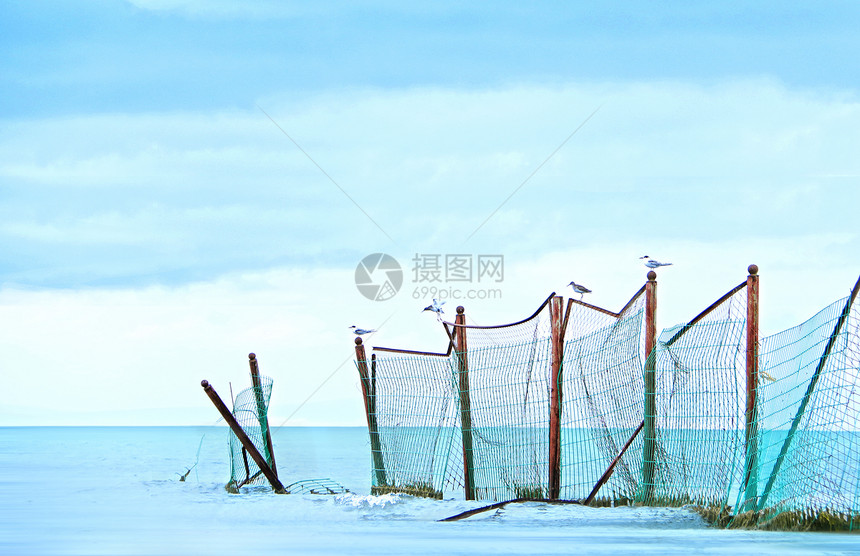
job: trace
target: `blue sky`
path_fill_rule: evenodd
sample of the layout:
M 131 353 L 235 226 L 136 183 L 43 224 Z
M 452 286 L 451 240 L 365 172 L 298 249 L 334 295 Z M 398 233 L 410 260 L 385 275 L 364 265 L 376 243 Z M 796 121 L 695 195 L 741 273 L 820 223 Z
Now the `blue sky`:
M 860 239 L 855 221 L 860 194 L 858 29 L 860 9 L 852 2 L 659 3 L 443 3 L 411 8 L 396 2 L 314 3 L 165 0 L 3 3 L 0 7 L 0 207 L 0 362 L 6 388 L 23 396 L 0 410 L 1 424 L 206 424 L 213 415 L 198 382 L 244 384 L 247 352 L 257 351 L 263 371 L 274 376 L 273 414 L 286 424 L 362 424 L 362 410 L 350 354 L 349 324 L 380 328 L 378 344 L 434 349 L 442 340 L 410 281 L 392 301 L 364 300 L 353 284 L 356 263 L 369 253 L 389 252 L 408 274 L 415 253 L 505 255 L 504 301 L 472 300 L 468 313 L 483 323 L 517 320 L 572 279 L 590 285 L 593 303 L 618 308 L 645 279 L 637 257 L 646 253 L 676 263 L 660 273 L 661 327 L 685 321 L 744 278 L 749 263 L 761 266 L 765 333 L 796 324 L 847 292 L 860 272 Z M 132 400 L 122 390 L 132 379 L 140 391 Z M 37 368 L 41 382 L 12 371 Z

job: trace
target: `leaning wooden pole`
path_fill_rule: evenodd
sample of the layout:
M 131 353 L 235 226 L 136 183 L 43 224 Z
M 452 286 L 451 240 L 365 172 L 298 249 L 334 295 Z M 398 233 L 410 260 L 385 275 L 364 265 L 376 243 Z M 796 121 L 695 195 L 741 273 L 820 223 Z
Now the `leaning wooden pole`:
M 254 391 L 258 417 L 266 448 L 268 457 L 272 471 L 277 477 L 277 470 L 267 414 L 267 408 L 259 372 L 258 363 L 254 352 L 248 355 L 249 359 L 250 372 Z
M 758 512 L 763 510 L 787 453 L 796 433 L 801 419 L 805 413 L 807 405 L 811 399 L 818 381 L 839 335 L 851 311 L 852 306 L 860 290 L 860 279 L 859 277 L 848 298 L 845 306 L 836 323 L 813 374 L 784 441 L 767 483 L 758 502 Z
M 454 334 L 455 344 L 454 349 L 457 360 L 458 383 L 464 472 L 464 487 L 466 500 L 474 500 L 476 497 L 474 471 L 474 464 L 473 443 L 471 409 L 468 368 L 468 355 L 465 323 L 465 310 L 463 306 L 458 306 L 456 310 L 457 314 L 455 321 Z
M 643 428 L 644 432 L 643 453 L 643 492 L 642 501 L 648 502 L 652 499 L 654 486 L 654 477 L 656 465 L 656 326 L 657 291 L 656 273 L 652 270 L 647 273 L 645 319 L 645 350 L 646 360 L 644 368 L 644 403 Z
M 551 373 L 550 396 L 548 477 L 547 499 L 558 499 L 560 494 L 561 474 L 561 418 L 562 396 L 562 372 L 563 344 L 562 314 L 563 300 L 562 296 L 554 296 L 550 305 L 551 323 Z
M 247 452 L 258 466 L 270 483 L 274 491 L 278 493 L 286 493 L 284 487 L 259 451 L 244 431 L 231 412 L 223 402 L 214 389 L 206 380 L 202 380 L 201 385 L 205 392 Z
M 621 459 L 636 437 L 644 427 L 644 420 L 635 430 L 617 455 L 603 474 L 595 485 L 590 493 L 582 502 L 583 505 L 589 505 L 594 499 L 602 486 L 608 481 L 612 474 L 616 465 Z
M 374 487 L 388 487 L 387 479 L 378 427 L 376 411 L 376 395 L 375 358 L 373 362 L 373 371 L 372 375 L 368 370 L 366 354 L 361 337 L 355 339 L 355 348 L 356 358 L 364 402 L 370 440 L 375 482 Z
M 754 510 L 757 506 L 758 488 L 758 466 L 757 393 L 759 379 L 758 372 L 759 334 L 759 279 L 757 265 L 753 264 L 748 267 L 747 288 L 746 343 L 746 396 L 745 423 L 746 464 L 745 475 L 745 493 L 742 511 Z

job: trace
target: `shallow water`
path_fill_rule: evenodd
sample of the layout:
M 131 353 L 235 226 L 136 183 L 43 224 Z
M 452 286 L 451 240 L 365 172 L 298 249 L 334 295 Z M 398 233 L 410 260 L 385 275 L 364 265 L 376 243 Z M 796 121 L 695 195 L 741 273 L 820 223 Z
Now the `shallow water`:
M 283 428 L 272 431 L 278 468 L 284 484 L 300 479 L 331 478 L 351 489 L 349 494 L 334 496 L 276 495 L 264 487 L 233 496 L 223 488 L 229 476 L 226 427 L 39 427 L 0 429 L 0 554 L 111 554 L 375 554 L 437 553 L 454 554 L 760 554 L 860 554 L 860 535 L 719 530 L 707 527 L 698 516 L 683 509 L 637 508 L 593 508 L 529 503 L 483 513 L 462 521 L 442 523 L 437 520 L 483 504 L 454 499 L 437 501 L 398 495 L 370 496 L 370 459 L 366 431 L 361 428 Z M 185 483 L 178 478 L 194 465 Z

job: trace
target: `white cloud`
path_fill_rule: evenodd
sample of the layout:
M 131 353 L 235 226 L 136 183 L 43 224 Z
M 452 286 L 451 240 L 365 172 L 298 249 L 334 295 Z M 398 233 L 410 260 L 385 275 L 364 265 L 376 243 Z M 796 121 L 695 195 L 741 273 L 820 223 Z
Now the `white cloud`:
M 503 254 L 507 265 L 502 300 L 448 300 L 448 311 L 461 302 L 479 323 L 513 322 L 529 314 L 552 290 L 562 294 L 570 279 L 592 287 L 591 302 L 618 310 L 646 279 L 638 257 L 647 254 L 676 263 L 659 273 L 660 328 L 688 320 L 745 277 L 750 262 L 762 268 L 762 331 L 768 334 L 798 323 L 846 293 L 859 273 L 860 236 L 855 225 L 860 164 L 854 152 L 860 131 L 860 104 L 850 96 L 789 89 L 770 81 L 741 81 L 727 84 L 621 83 L 522 86 L 480 91 L 433 89 L 336 91 L 310 98 L 267 97 L 259 103 L 398 243 L 394 245 L 258 110 L 205 113 L 119 114 L 8 122 L 0 133 L 0 177 L 4 182 L 0 241 L 7 253 L 0 290 L 0 347 L 5 389 L 16 397 L 0 410 L 0 424 L 97 423 L 209 423 L 218 418 L 198 386 L 207 377 L 224 397 L 247 383 L 247 352 L 258 352 L 263 372 L 274 376 L 273 423 L 362 424 L 364 417 L 352 362 L 349 324 L 382 328 L 373 343 L 424 350 L 444 350 L 446 340 L 433 318 L 419 312 L 427 300 L 410 280 L 414 253 Z M 398 297 L 383 304 L 363 299 L 353 285 L 354 264 L 366 253 L 388 251 L 402 263 L 408 280 Z M 501 204 L 598 105 L 600 111 L 500 209 Z M 81 278 L 117 280 L 115 288 L 63 289 Z M 497 211 L 470 241 L 465 240 L 497 207 Z
M 210 424 L 219 417 L 199 388 L 200 379 L 208 379 L 225 400 L 247 386 L 247 352 L 257 352 L 262 372 L 275 379 L 271 413 L 272 424 L 363 425 L 364 415 L 352 357 L 354 345 L 348 325 L 381 329 L 367 344 L 443 352 L 448 341 L 433 317 L 420 311 L 430 297 L 413 295 L 423 284 L 412 281 L 411 262 L 400 258 L 407 278 L 401 292 L 389 302 L 373 302 L 361 297 L 353 283 L 354 268 L 321 269 L 313 271 L 284 269 L 224 276 L 220 280 L 170 287 L 75 290 L 0 290 L 0 357 L 4 364 L 4 389 L 14 394 L 0 412 L 0 424 Z M 763 336 L 797 324 L 846 294 L 860 273 L 856 261 L 847 263 L 835 253 L 853 240 L 849 236 L 825 235 L 708 243 L 680 239 L 657 246 L 637 242 L 612 243 L 506 259 L 504 282 L 496 284 L 438 284 L 448 290 L 499 288 L 502 298 L 491 300 L 446 299 L 448 319 L 458 304 L 465 305 L 471 322 L 496 325 L 528 317 L 551 291 L 570 296 L 565 286 L 572 278 L 594 289 L 587 301 L 617 311 L 644 282 L 647 269 L 637 260 L 644 248 L 676 264 L 659 272 L 658 323 L 661 328 L 687 321 L 745 278 L 748 263 L 760 265 L 762 300 L 761 323 Z

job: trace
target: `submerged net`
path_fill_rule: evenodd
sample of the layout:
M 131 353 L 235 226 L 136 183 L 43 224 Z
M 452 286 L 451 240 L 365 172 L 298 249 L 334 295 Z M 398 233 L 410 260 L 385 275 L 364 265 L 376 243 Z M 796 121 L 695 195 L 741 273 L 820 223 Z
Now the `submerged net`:
M 860 306 L 848 298 L 831 305 L 801 325 L 762 340 L 760 356 L 759 415 L 758 423 L 759 439 L 758 521 L 762 524 L 775 522 L 803 528 L 816 520 L 831 521 L 818 525 L 828 528 L 857 528 L 860 508 Z
M 652 437 L 646 429 L 644 437 L 642 481 L 636 496 L 637 501 L 651 505 L 672 506 L 690 504 L 721 507 L 726 505 L 734 488 L 738 489 L 743 481 L 745 454 L 745 425 L 746 289 L 744 283 L 688 324 L 663 330 L 644 370 L 654 369 L 656 388 L 654 408 L 655 431 Z
M 642 380 L 644 307 L 645 297 L 643 288 L 619 314 L 613 314 L 585 304 L 569 302 L 568 323 L 564 338 L 563 369 L 560 379 L 563 396 L 562 409 L 561 497 L 567 499 L 584 499 L 590 494 L 600 478 L 642 422 L 643 384 Z M 641 453 L 641 438 L 637 438 L 617 465 L 608 483 L 600 491 L 601 498 L 615 500 L 631 499 L 635 494 L 641 462 L 635 454 Z
M 268 432 L 268 424 L 267 413 L 271 395 L 272 379 L 260 374 L 260 386 L 246 389 L 240 392 L 234 401 L 233 414 L 236 420 L 270 467 L 273 467 L 273 456 L 269 451 L 266 439 Z M 230 458 L 230 466 L 231 472 L 228 489 L 235 490 L 243 486 L 269 484 L 267 479 L 231 429 L 229 436 Z

